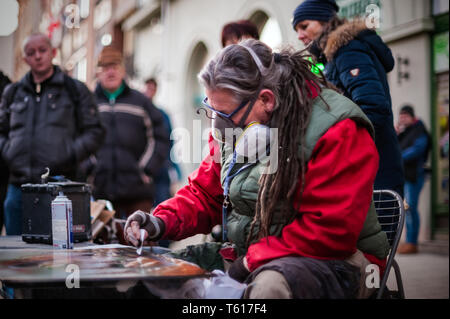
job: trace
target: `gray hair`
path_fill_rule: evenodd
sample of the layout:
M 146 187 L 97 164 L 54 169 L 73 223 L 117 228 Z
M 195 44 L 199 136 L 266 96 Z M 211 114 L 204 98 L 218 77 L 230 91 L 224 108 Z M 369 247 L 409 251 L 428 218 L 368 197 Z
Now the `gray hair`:
M 228 46 L 220 51 L 204 68 L 198 75 L 199 81 L 207 88 L 212 90 L 223 89 L 227 89 L 231 90 L 236 102 L 253 98 L 258 92 L 258 90 L 265 88 L 273 91 L 276 97 L 278 97 L 280 73 L 278 68 L 275 67 L 272 49 L 262 42 L 252 39 L 248 39 L 239 43 Z
M 50 48 L 53 48 L 53 46 L 51 42 L 51 40 L 47 35 L 37 32 L 39 33 L 33 33 L 29 35 L 23 40 L 22 45 L 22 54 L 25 55 L 25 50 L 26 46 L 32 38 L 36 37 L 40 37 L 44 38 L 45 42 L 49 45 Z

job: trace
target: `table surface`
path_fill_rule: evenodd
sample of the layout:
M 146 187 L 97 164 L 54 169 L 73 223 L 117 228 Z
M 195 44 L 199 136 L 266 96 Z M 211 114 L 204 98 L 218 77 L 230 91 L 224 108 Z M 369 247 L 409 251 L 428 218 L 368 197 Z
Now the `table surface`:
M 54 250 L 53 246 L 48 244 L 34 243 L 28 243 L 23 241 L 21 236 L 0 236 L 0 250 L 7 249 L 47 249 Z M 84 241 L 86 242 L 75 243 L 74 246 L 76 248 L 80 248 L 92 246 L 97 246 L 90 241 Z
M 5 236 L 0 238 L 0 281 L 11 287 L 27 285 L 60 284 L 64 285 L 68 276 L 78 271 L 81 284 L 116 282 L 128 280 L 147 280 L 151 281 L 164 280 L 187 280 L 191 278 L 210 276 L 207 272 L 194 264 L 181 260 L 162 255 L 162 253 L 171 251 L 163 247 L 145 247 L 141 256 L 137 255 L 135 248 L 130 246 L 116 245 L 95 245 L 88 242 L 75 244 L 74 250 L 54 249 L 51 245 L 37 244 L 29 244 L 21 241 L 21 236 Z

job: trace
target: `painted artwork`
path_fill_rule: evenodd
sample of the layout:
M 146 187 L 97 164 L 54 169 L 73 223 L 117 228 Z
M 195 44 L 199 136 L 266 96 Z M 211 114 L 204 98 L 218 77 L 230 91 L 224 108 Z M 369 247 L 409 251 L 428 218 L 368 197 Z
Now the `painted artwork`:
M 9 250 L 0 250 L 0 281 L 6 282 L 10 284 L 18 283 L 23 284 L 29 283 L 58 282 L 64 283 L 70 271 L 75 267 L 80 270 L 80 282 L 134 280 L 183 279 L 195 277 L 208 276 L 207 272 L 196 265 L 182 260 L 168 257 L 154 252 L 149 248 L 145 249 L 139 257 L 133 247 L 122 248 L 83 249 L 67 250 L 43 250 L 31 249 Z

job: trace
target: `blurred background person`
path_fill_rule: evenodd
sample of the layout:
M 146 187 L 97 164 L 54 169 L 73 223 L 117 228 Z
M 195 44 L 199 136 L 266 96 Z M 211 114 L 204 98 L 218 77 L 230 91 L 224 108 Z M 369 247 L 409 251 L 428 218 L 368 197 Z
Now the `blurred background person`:
M 397 252 L 401 254 L 408 254 L 417 253 L 417 244 L 420 227 L 420 216 L 418 210 L 419 197 L 425 181 L 425 171 L 424 166 L 431 148 L 431 140 L 429 134 L 422 121 L 416 118 L 414 108 L 409 105 L 406 105 L 401 108 L 399 115 L 399 121 L 397 126 L 398 134 L 398 138 L 402 152 L 402 156 L 405 172 L 405 199 L 409 207 L 406 216 L 406 242 L 400 245 Z
M 243 40 L 252 38 L 253 39 L 259 40 L 259 33 L 257 28 L 255 24 L 248 20 L 238 20 L 240 21 L 231 22 L 225 25 L 222 30 L 221 37 L 222 46 L 224 47 L 231 44 L 235 44 Z
M 4 91 L 0 109 L 0 152 L 9 169 L 9 181 L 5 204 L 5 222 L 7 235 L 22 235 L 22 192 L 20 186 L 26 183 L 41 183 L 41 176 L 45 171 L 46 167 L 50 167 L 50 175 L 64 175 L 67 179 L 76 180 L 78 165 L 96 151 L 100 146 L 104 137 L 104 130 L 99 119 L 97 106 L 93 95 L 83 83 L 64 74 L 60 68 L 51 63 L 56 54 L 56 49 L 52 47 L 50 40 L 45 34 L 32 34 L 25 39 L 23 48 L 24 60 L 31 69 L 20 81 L 11 85 Z
M 172 185 L 178 183 L 182 178 L 181 170 L 178 164 L 173 161 L 170 156 L 170 152 L 173 146 L 173 142 L 174 141 L 170 140 L 170 146 L 169 151 L 167 155 L 167 159 L 165 163 L 161 168 L 159 174 L 154 178 L 155 188 L 155 194 L 154 207 L 165 200 L 170 198 L 173 194 L 172 189 Z M 153 99 L 156 94 L 158 85 L 155 78 L 148 78 L 145 83 L 145 89 L 144 93 L 153 103 Z M 172 131 L 172 127 L 171 122 L 169 115 L 160 108 L 158 108 L 162 115 L 164 120 L 165 128 L 167 130 L 169 137 Z
M 4 208 L 3 206 L 6 195 L 6 193 L 8 182 L 8 174 L 9 176 L 8 168 L 6 164 L 0 155 L 0 235 L 1 235 L 4 223 Z M 11 83 L 10 79 L 0 70 L 0 97 L 3 93 L 3 92 L 7 85 Z
M 380 158 L 378 171 L 374 187 L 376 189 L 391 189 L 403 196 L 404 177 L 400 149 L 394 127 L 391 97 L 386 74 L 394 68 L 394 59 L 390 50 L 374 30 L 368 29 L 365 22 L 357 19 L 349 22 L 336 16 L 339 8 L 334 0 L 305 0 L 293 12 L 292 26 L 298 35 L 298 39 L 306 45 L 311 54 L 315 56 L 317 61 L 325 65 L 324 73 L 327 79 L 342 91 L 344 95 L 358 104 L 371 121 L 375 129 L 375 141 Z
M 136 210 L 151 211 L 155 197 L 154 179 L 166 163 L 170 146 L 169 135 L 161 112 L 157 109 L 145 95 L 129 87 L 124 79 L 126 75 L 122 53 L 118 50 L 111 46 L 106 46 L 100 53 L 97 64 L 98 68 L 97 73 L 98 82 L 95 92 L 99 106 L 100 115 L 102 122 L 106 128 L 106 135 L 105 142 L 97 154 L 93 180 L 94 186 L 93 194 L 96 199 L 105 199 L 111 201 L 118 217 L 123 219 Z
M 170 140 L 170 147 L 168 151 L 166 163 L 161 168 L 158 175 L 154 177 L 155 191 L 154 207 L 155 207 L 162 202 L 170 198 L 175 194 L 178 187 L 178 183 L 180 183 L 182 179 L 182 174 L 179 165 L 173 161 L 170 156 L 171 150 L 173 146 L 173 140 Z M 157 92 L 158 85 L 155 78 L 150 78 L 145 81 L 145 89 L 144 93 L 153 103 L 153 99 Z M 162 115 L 164 120 L 164 125 L 170 138 L 172 130 L 171 121 L 169 115 L 160 108 L 158 108 Z M 171 240 L 162 240 L 158 241 L 158 246 L 169 247 Z

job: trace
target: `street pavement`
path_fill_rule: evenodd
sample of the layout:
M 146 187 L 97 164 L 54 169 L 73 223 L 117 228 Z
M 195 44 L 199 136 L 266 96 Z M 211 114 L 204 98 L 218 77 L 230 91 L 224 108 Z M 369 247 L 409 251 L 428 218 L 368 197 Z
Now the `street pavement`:
M 395 258 L 400 268 L 406 299 L 449 299 L 449 255 L 435 254 L 424 252 L 419 254 L 406 255 L 396 254 Z M 396 284 L 394 270 L 391 270 L 387 284 L 390 289 L 396 289 Z

